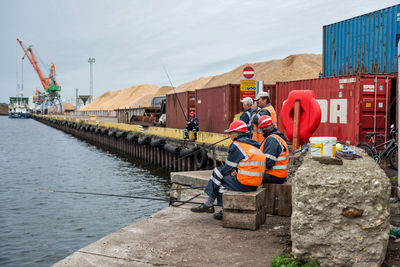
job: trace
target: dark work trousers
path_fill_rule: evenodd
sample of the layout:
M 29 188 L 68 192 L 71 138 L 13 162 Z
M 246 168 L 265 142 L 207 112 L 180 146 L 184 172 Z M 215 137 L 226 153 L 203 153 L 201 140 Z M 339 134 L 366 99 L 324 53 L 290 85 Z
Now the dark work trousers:
M 264 173 L 263 179 L 262 183 L 266 183 L 281 184 L 285 182 L 286 180 L 286 178 L 281 178 L 271 175 Z
M 184 128 L 184 133 L 186 138 L 189 138 L 189 131 L 193 131 L 194 137 L 196 140 L 197 138 L 198 126 L 193 126 L 189 125 Z
M 252 186 L 244 185 L 239 182 L 235 176 L 228 175 L 224 176 L 221 173 L 222 167 L 218 167 L 214 169 L 209 181 L 206 187 L 204 192 L 211 197 L 217 200 L 217 205 L 222 207 L 222 194 L 228 190 L 245 192 L 257 190 L 258 186 Z

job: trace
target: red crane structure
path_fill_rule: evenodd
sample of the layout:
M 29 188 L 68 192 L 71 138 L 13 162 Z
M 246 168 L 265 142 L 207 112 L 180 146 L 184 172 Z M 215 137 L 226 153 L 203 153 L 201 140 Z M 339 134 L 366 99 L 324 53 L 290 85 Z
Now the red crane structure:
M 23 59 L 27 56 L 34 69 L 38 75 L 44 90 L 45 91 L 41 91 L 36 89 L 35 93 L 34 102 L 39 105 L 42 104 L 42 109 L 44 109 L 44 106 L 57 106 L 57 102 L 59 102 L 60 108 L 60 112 L 63 112 L 63 106 L 60 94 L 61 88 L 55 78 L 56 75 L 54 63 L 51 63 L 51 66 L 49 74 L 47 78 L 45 77 L 38 64 L 35 56 L 32 50 L 32 46 L 25 47 L 23 43 L 17 38 L 16 40 L 20 45 L 24 52 Z

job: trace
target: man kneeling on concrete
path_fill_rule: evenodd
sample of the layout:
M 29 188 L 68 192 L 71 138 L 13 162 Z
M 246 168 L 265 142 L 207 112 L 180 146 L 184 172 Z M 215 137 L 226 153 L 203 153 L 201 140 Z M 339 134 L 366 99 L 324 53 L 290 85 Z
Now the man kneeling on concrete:
M 201 212 L 214 213 L 214 200 L 217 199 L 217 205 L 222 206 L 222 193 L 226 192 L 226 190 L 241 191 L 243 192 L 254 191 L 261 185 L 265 167 L 265 157 L 258 147 L 260 147 L 259 143 L 247 137 L 246 138 L 247 128 L 245 122 L 239 120 L 230 124 L 229 130 L 224 131 L 230 134 L 230 137 L 233 141 L 229 148 L 228 155 L 225 166 L 215 168 L 206 187 L 205 192 L 208 196 L 206 202 L 197 207 L 190 209 L 194 212 Z M 223 211 L 214 214 L 214 218 L 220 220 L 222 219 Z
M 261 116 L 258 122 L 259 127 L 262 131 L 265 139 L 262 141 L 260 150 L 263 152 L 266 157 L 266 165 L 263 183 L 270 183 L 281 184 L 285 182 L 288 174 L 289 154 L 288 147 L 286 143 L 286 139 L 284 135 L 278 131 L 270 116 L 266 115 Z

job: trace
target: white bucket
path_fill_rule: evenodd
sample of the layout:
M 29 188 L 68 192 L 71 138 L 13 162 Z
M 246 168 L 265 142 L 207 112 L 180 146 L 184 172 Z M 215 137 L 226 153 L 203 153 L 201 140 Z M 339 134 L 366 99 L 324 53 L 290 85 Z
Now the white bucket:
M 335 137 L 311 137 L 310 140 L 310 148 L 312 157 L 335 157 L 336 152 L 336 148 L 337 138 Z

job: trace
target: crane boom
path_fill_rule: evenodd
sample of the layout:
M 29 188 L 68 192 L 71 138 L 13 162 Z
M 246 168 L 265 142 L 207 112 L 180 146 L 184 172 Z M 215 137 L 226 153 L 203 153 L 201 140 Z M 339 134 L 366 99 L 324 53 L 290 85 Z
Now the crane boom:
M 18 43 L 19 43 L 23 50 L 25 54 L 24 53 L 24 57 L 27 56 L 30 62 L 37 73 L 39 77 L 43 87 L 45 90 L 49 89 L 48 79 L 45 78 L 40 68 L 37 63 L 36 59 L 32 51 L 31 47 L 25 48 L 21 41 L 17 38 Z
M 56 75 L 54 63 L 51 63 L 51 68 L 50 68 L 48 77 L 46 79 L 37 62 L 34 54 L 32 50 L 31 46 L 25 47 L 22 42 L 17 38 L 16 40 L 20 45 L 24 52 L 23 60 L 27 56 L 34 69 L 37 73 L 44 89 L 44 91 L 36 90 L 34 98 L 34 103 L 38 104 L 42 106 L 42 113 L 48 110 L 44 108 L 49 106 L 55 106 L 59 103 L 59 108 L 57 108 L 57 112 L 63 113 L 64 109 L 62 101 L 60 94 L 61 88 L 58 84 L 55 78 Z
M 30 46 L 26 48 L 25 47 L 22 42 L 17 37 L 17 40 L 24 52 L 24 54 L 23 59 L 26 55 L 27 56 L 30 62 L 37 73 L 39 77 L 43 87 L 47 93 L 51 94 L 52 95 L 56 94 L 56 92 L 61 90 L 61 88 L 58 84 L 55 77 L 55 68 L 54 63 L 51 63 L 51 67 L 50 72 L 48 78 L 47 77 L 46 79 L 37 62 L 34 54 Z

